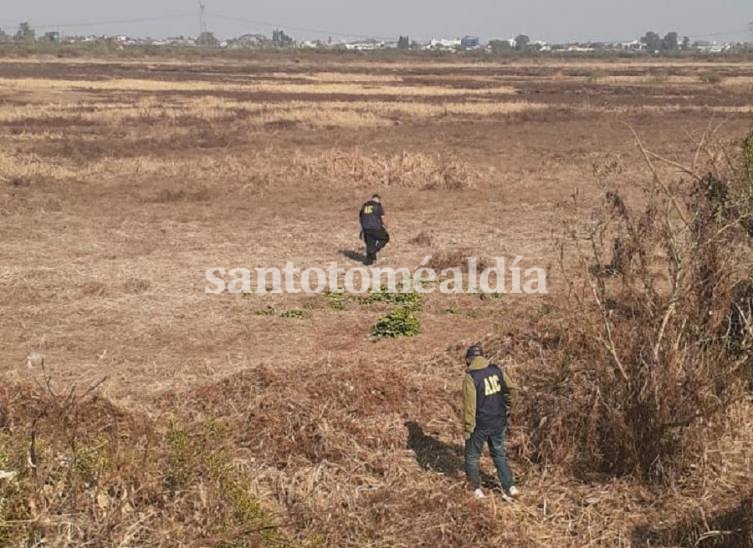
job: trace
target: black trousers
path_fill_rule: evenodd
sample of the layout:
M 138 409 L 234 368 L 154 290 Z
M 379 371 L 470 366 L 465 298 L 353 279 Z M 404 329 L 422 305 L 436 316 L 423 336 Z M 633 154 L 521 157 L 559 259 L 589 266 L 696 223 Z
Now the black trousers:
M 368 265 L 372 264 L 376 261 L 378 252 L 380 251 L 389 243 L 390 239 L 389 235 L 385 229 L 381 227 L 381 229 L 363 229 L 365 244 L 366 242 L 366 264 Z

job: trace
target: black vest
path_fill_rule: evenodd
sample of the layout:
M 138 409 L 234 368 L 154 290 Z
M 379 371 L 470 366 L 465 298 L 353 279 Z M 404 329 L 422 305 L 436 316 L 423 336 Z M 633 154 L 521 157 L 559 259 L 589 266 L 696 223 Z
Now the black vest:
M 490 435 L 500 434 L 506 426 L 506 389 L 501 368 L 496 365 L 490 365 L 484 369 L 468 371 L 474 382 L 476 390 L 476 431 Z
M 362 229 L 367 230 L 378 230 L 383 228 L 382 220 L 383 210 L 381 204 L 374 201 L 368 201 L 362 207 L 359 216 Z

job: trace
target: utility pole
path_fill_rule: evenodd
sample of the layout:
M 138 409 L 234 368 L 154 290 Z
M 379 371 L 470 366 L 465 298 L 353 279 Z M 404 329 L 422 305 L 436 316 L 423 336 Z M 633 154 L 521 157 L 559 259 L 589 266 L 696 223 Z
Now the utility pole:
M 199 4 L 200 31 L 200 35 L 201 35 L 207 32 L 206 17 L 205 11 L 206 7 L 202 0 L 199 0 L 198 4 Z

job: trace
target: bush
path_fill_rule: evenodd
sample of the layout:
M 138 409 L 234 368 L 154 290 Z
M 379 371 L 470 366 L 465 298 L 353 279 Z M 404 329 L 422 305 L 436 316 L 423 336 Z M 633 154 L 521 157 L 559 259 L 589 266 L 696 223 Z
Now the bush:
M 719 421 L 728 407 L 742 397 L 753 371 L 751 330 L 740 327 L 751 325 L 753 293 L 749 274 L 753 268 L 753 244 L 747 222 L 753 213 L 750 200 L 746 200 L 744 180 L 731 174 L 715 173 L 670 189 L 657 175 L 646 191 L 643 209 L 635 214 L 615 191 L 607 192 L 603 213 L 582 238 L 583 227 L 568 227 L 566 240 L 580 252 L 578 270 L 565 269 L 572 296 L 568 318 L 546 318 L 530 356 L 545 367 L 529 369 L 525 383 L 534 393 L 523 412 L 531 433 L 529 458 L 535 461 L 563 463 L 579 474 L 636 475 L 649 481 L 670 481 L 700 459 L 704 443 L 711 443 L 723 428 L 705 426 Z
M 381 318 L 372 328 L 372 336 L 379 338 L 384 338 L 411 337 L 419 334 L 420 323 L 413 313 L 413 309 L 407 306 L 399 306 L 389 314 Z
M 367 296 L 358 298 L 360 303 L 366 305 L 377 303 L 387 303 L 396 305 L 414 311 L 422 309 L 423 305 L 423 294 L 414 291 L 406 292 L 388 292 L 386 288 L 382 287 L 380 291 L 372 291 Z
M 276 312 L 274 308 L 273 307 L 268 305 L 263 309 L 262 309 L 255 311 L 255 315 L 260 316 L 274 316 Z
M 258 500 L 250 486 L 255 479 L 234 464 L 234 445 L 229 428 L 212 419 L 173 424 L 163 430 L 145 416 L 129 415 L 95 393 L 96 386 L 84 391 L 51 386 L 49 378 L 46 384 L 32 387 L 7 384 L 0 389 L 0 407 L 6 420 L 0 427 L 0 461 L 4 470 L 17 472 L 14 478 L 0 480 L 0 546 L 103 546 L 163 544 L 168 537 L 171 545 L 199 544 L 210 546 L 291 546 L 291 539 L 283 537 L 278 518 Z
M 453 268 L 458 268 L 463 272 L 468 272 L 469 267 L 468 260 L 469 257 L 476 257 L 476 261 L 477 272 L 480 272 L 492 266 L 486 258 L 480 257 L 471 250 L 455 249 L 451 250 L 441 250 L 433 254 L 431 259 L 427 264 L 428 267 L 439 273 L 446 269 Z
M 751 133 L 742 141 L 742 169 L 744 176 L 747 180 L 745 186 L 749 189 L 753 189 L 753 133 Z M 753 197 L 753 191 L 749 190 L 747 194 Z
M 600 71 L 593 71 L 587 75 L 588 82 L 592 84 L 596 84 L 600 82 L 605 76 L 605 73 Z
M 715 72 L 704 72 L 699 75 L 699 79 L 702 83 L 709 84 L 719 84 L 723 82 L 723 77 L 719 73 Z
M 332 309 L 340 311 L 344 310 L 346 307 L 346 303 L 345 294 L 341 292 L 334 291 L 327 291 L 325 294 L 329 305 Z
M 305 310 L 295 309 L 290 309 L 292 310 L 287 310 L 281 313 L 280 316 L 281 318 L 294 319 L 301 319 L 305 318 L 306 314 Z
M 654 85 L 660 85 L 665 84 L 669 81 L 670 77 L 669 73 L 662 71 L 660 71 L 653 74 L 652 73 L 648 79 L 648 82 Z

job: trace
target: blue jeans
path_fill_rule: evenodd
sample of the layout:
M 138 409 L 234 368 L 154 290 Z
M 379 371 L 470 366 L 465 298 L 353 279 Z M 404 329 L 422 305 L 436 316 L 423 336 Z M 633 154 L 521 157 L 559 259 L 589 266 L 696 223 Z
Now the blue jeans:
M 503 489 L 506 491 L 514 485 L 514 479 L 508 464 L 504 446 L 505 434 L 504 429 L 500 434 L 490 435 L 478 431 L 474 432 L 465 444 L 465 471 L 471 485 L 474 490 L 480 487 L 481 483 L 480 468 L 480 460 L 483 450 L 485 444 L 488 444 L 491 456 L 497 470 L 498 476 Z

